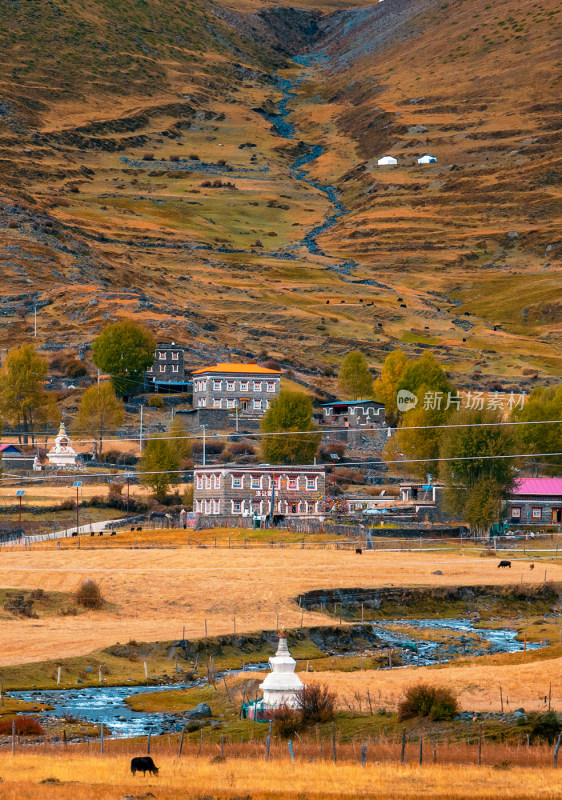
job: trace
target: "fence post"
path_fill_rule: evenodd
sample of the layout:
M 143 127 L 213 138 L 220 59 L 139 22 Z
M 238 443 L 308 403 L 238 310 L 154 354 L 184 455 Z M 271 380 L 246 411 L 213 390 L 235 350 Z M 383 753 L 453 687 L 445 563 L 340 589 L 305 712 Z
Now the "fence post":
M 288 746 L 289 752 L 293 763 L 293 765 L 295 760 L 294 757 L 292 742 L 291 740 L 288 740 Z
M 198 758 L 201 752 L 203 741 L 203 729 L 201 729 L 200 736 L 200 741 L 198 750 L 197 754 L 197 758 Z
M 103 721 L 100 725 L 100 735 L 101 753 L 102 757 L 104 754 L 104 726 Z
M 434 740 L 433 738 L 433 762 L 434 764 L 437 763 L 436 743 L 436 742 L 435 738 Z
M 558 752 L 562 735 L 562 734 L 559 734 L 555 747 L 554 753 L 553 766 L 556 767 L 557 765 Z
M 335 724 L 336 723 L 332 722 L 332 740 L 333 760 L 335 764 L 337 759 L 336 752 L 336 747 L 335 728 Z
M 145 679 L 148 679 L 148 675 L 147 662 L 145 661 L 144 663 Z
M 269 761 L 270 751 L 271 738 L 272 728 L 272 720 L 269 721 L 269 722 L 267 738 L 266 743 L 266 761 Z
M 402 731 L 401 753 L 401 764 L 404 764 L 405 756 L 406 734 L 406 730 L 404 727 Z
M 361 755 L 361 766 L 365 766 L 366 765 L 367 755 L 367 744 L 363 745 L 362 744 Z
M 16 747 L 15 726 L 15 719 L 12 719 L 12 754 L 15 755 Z M 555 757 L 556 759 L 556 754 Z
M 181 757 L 186 727 L 185 724 L 182 729 L 178 753 L 178 758 Z
M 151 741 L 151 734 L 149 731 L 147 739 L 147 755 L 151 754 L 150 753 Z
M 225 759 L 224 758 L 224 737 L 222 734 L 220 739 L 221 743 L 221 758 Z
M 419 745 L 419 764 L 421 765 L 423 761 L 423 740 L 420 736 Z

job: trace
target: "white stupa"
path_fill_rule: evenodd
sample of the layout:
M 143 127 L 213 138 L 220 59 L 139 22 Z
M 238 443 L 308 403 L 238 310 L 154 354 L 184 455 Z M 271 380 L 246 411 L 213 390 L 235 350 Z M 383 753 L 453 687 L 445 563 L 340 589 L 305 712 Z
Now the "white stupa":
M 76 466 L 76 462 L 77 454 L 70 445 L 70 440 L 66 432 L 64 422 L 61 421 L 58 435 L 55 439 L 54 447 L 47 453 L 47 457 L 50 464 L 57 467 L 63 467 Z
M 260 686 L 263 692 L 263 708 L 278 708 L 284 705 L 292 708 L 296 707 L 296 693 L 303 688 L 303 683 L 295 672 L 296 662 L 289 652 L 285 635 L 282 631 L 279 635 L 279 642 L 276 655 L 268 659 L 271 671 Z

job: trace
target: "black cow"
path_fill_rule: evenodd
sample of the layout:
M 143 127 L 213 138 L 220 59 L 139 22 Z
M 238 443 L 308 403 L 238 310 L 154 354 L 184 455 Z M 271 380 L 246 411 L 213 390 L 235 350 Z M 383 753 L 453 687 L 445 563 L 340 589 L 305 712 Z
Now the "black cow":
M 507 560 L 501 560 L 498 565 L 498 568 L 511 568 L 511 561 Z
M 154 775 L 158 775 L 159 769 L 155 765 L 152 758 L 149 756 L 144 756 L 142 757 L 134 757 L 131 761 L 131 771 L 134 776 L 137 771 L 142 771 L 144 776 L 147 771 Z
M 355 552 L 357 553 L 355 554 L 360 554 L 361 556 L 362 552 L 362 549 L 360 548 L 356 548 Z

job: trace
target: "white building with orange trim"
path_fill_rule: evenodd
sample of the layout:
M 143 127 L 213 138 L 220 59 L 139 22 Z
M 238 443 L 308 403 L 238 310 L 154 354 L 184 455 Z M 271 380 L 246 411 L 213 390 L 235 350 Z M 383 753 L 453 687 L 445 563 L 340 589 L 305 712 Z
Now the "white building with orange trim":
M 193 387 L 193 408 L 223 409 L 249 413 L 253 416 L 265 413 L 269 407 L 272 400 L 279 394 L 280 386 L 281 372 L 254 364 L 242 363 L 218 363 L 213 366 L 195 370 L 192 375 Z

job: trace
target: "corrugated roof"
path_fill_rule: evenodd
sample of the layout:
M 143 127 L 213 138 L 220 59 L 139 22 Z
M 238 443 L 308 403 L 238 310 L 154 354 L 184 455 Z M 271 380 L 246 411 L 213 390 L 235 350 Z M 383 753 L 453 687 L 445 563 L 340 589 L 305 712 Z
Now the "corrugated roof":
M 281 375 L 280 371 L 266 368 L 255 364 L 233 363 L 217 363 L 216 365 L 192 371 L 194 375 L 198 374 L 217 373 L 244 374 L 262 374 Z
M 0 445 L 0 452 L 4 452 L 10 449 L 14 449 L 13 450 L 18 453 L 21 453 L 21 451 L 16 445 L 10 443 L 4 444 Z
M 562 478 L 525 478 L 517 481 L 512 494 L 521 495 L 562 495 Z

